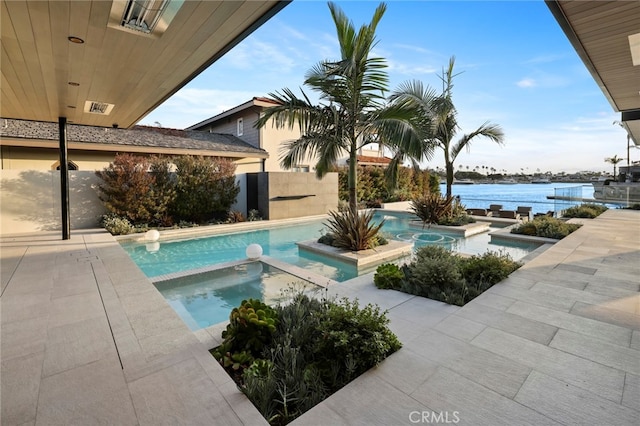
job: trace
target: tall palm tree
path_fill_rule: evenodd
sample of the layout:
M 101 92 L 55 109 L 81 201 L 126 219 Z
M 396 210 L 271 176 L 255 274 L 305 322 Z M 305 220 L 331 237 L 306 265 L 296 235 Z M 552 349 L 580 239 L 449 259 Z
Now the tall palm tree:
M 280 160 L 283 168 L 290 169 L 312 155 L 317 158 L 316 173 L 318 177 L 324 176 L 344 153 L 349 155 L 348 174 L 349 206 L 354 213 L 357 209 L 357 153 L 360 148 L 374 141 L 384 146 L 389 139 L 411 139 L 412 130 L 408 123 L 413 116 L 404 105 L 384 107 L 385 93 L 388 89 L 388 76 L 385 70 L 387 65 L 383 58 L 369 56 L 376 43 L 375 30 L 386 9 L 386 5 L 382 3 L 377 7 L 369 24 L 361 26 L 357 33 L 353 24 L 336 4 L 329 1 L 328 5 L 336 28 L 341 55 L 340 60 L 319 62 L 306 73 L 304 84 L 320 95 L 320 105 L 313 105 L 303 90 L 300 98 L 287 88 L 268 95 L 280 104 L 267 109 L 255 125 L 261 128 L 272 119 L 275 126 L 293 128 L 297 125 L 302 133 L 301 137 L 282 146 Z
M 427 126 L 420 129 L 421 135 L 427 135 L 423 142 L 424 150 L 432 150 L 434 146 L 440 147 L 444 153 L 446 177 L 446 193 L 447 197 L 451 196 L 451 188 L 454 178 L 454 162 L 458 155 L 464 148 L 469 149 L 471 142 L 479 137 L 485 137 L 501 145 L 504 140 L 504 135 L 499 125 L 486 122 L 471 133 L 462 135 L 455 143 L 453 140 L 459 128 L 457 118 L 457 111 L 453 103 L 452 94 L 453 85 L 455 57 L 451 57 L 447 68 L 440 77 L 443 84 L 443 89 L 440 95 L 423 100 L 423 93 L 431 93 L 431 89 L 424 89 L 420 82 L 404 83 L 390 98 L 392 102 L 411 103 L 417 103 L 423 116 L 416 120 L 420 125 Z
M 617 168 L 617 164 L 623 161 L 625 159 L 620 157 L 616 156 L 618 155 L 613 155 L 615 156 L 609 158 L 605 158 L 605 162 L 612 164 L 613 164 L 614 168 L 614 170 L 613 179 L 616 180 Z

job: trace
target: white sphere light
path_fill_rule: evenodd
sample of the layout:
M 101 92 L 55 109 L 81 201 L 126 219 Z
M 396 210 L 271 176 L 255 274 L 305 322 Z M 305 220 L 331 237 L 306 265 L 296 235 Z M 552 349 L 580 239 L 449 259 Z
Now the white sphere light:
M 263 254 L 263 250 L 261 246 L 258 244 L 254 243 L 249 245 L 246 249 L 246 256 L 251 260 L 255 260 L 259 259 L 262 255 Z
M 160 235 L 159 231 L 155 230 L 150 230 L 145 233 L 145 240 L 148 241 L 156 241 L 159 239 Z

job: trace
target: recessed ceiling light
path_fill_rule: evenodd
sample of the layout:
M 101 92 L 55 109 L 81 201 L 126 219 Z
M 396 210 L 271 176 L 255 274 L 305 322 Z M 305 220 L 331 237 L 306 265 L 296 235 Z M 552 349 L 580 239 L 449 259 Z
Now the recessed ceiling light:
M 76 82 L 68 82 L 69 85 L 74 86 L 79 86 L 80 84 Z
M 84 42 L 84 40 L 78 37 L 74 36 L 69 36 L 68 39 L 70 42 L 78 44 L 83 44 Z

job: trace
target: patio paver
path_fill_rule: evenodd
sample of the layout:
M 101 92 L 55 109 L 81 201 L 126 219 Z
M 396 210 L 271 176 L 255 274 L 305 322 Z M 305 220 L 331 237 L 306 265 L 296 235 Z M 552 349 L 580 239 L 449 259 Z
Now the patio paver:
M 375 289 L 371 275 L 329 286 L 329 294 L 359 298 L 360 303 L 377 303 L 389 311 L 390 326 L 403 342 L 403 348 L 292 423 L 296 425 L 359 424 L 398 425 L 456 417 L 461 425 L 590 424 L 639 425 L 640 419 L 640 211 L 610 210 L 595 220 L 585 220 L 583 228 L 541 253 L 501 283 L 462 308 L 401 293 Z M 191 333 L 113 237 L 101 230 L 72 231 L 72 240 L 60 241 L 56 232 L 1 237 L 1 258 L 1 420 L 3 425 L 24 424 L 172 424 L 245 425 L 268 424 L 207 351 L 219 339 L 209 329 Z

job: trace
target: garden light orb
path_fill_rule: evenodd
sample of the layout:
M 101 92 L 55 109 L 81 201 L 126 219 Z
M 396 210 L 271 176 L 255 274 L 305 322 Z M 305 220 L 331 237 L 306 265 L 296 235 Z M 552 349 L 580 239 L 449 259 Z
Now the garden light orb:
M 246 249 L 246 256 L 251 260 L 256 260 L 260 258 L 261 255 L 262 257 L 263 251 L 262 247 L 258 244 L 254 243 L 249 245 Z
M 155 230 L 150 230 L 145 233 L 145 240 L 147 241 L 151 241 L 153 242 L 158 240 L 160 236 L 160 235 L 159 231 Z

